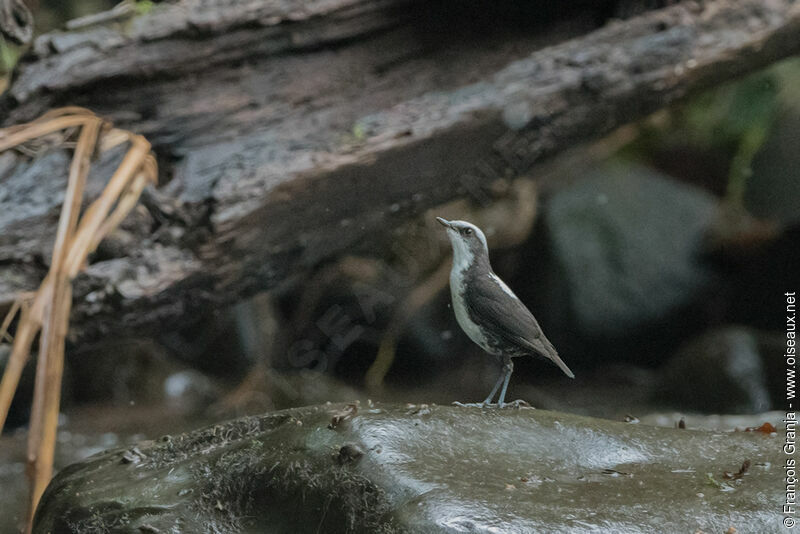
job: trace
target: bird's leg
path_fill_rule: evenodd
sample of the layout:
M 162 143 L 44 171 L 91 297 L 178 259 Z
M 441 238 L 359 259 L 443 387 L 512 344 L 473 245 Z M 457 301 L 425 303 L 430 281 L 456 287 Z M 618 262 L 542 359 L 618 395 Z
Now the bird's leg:
M 483 406 L 491 405 L 492 398 L 494 397 L 503 382 L 505 374 L 502 371 L 496 383 L 488 396 L 481 404 Z
M 503 385 L 498 402 L 498 407 L 501 408 L 505 405 L 504 401 L 507 389 L 514 366 L 512 359 L 509 357 L 505 357 L 504 366 L 504 375 L 500 377 L 503 381 Z M 495 394 L 493 390 L 492 395 Z
M 483 402 L 479 403 L 462 403 L 457 401 L 453 402 L 453 405 L 461 407 L 476 407 L 483 408 L 492 405 L 491 401 L 494 396 L 497 392 L 504 380 L 505 376 L 505 365 L 499 377 L 489 395 Z

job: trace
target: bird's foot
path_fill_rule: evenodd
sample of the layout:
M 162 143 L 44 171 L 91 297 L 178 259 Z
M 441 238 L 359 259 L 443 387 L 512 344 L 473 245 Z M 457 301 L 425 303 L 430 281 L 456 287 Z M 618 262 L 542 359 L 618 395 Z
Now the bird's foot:
M 452 404 L 459 407 L 474 408 L 484 408 L 497 407 L 496 404 L 481 402 L 482 403 L 462 403 L 455 400 Z
M 533 409 L 533 407 L 527 402 L 523 400 L 519 399 L 508 403 L 502 403 L 499 408 L 512 408 L 514 409 L 529 408 Z

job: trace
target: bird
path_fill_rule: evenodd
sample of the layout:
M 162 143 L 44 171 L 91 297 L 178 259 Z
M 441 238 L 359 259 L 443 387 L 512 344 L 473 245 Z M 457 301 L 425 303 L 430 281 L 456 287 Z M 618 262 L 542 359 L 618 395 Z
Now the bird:
M 530 311 L 506 284 L 494 272 L 490 263 L 487 241 L 483 232 L 475 225 L 465 221 L 457 220 L 449 221 L 441 217 L 435 219 L 445 227 L 454 254 L 450 276 L 451 299 L 457 322 L 470 339 L 485 351 L 502 359 L 502 372 L 487 398 L 481 403 L 455 403 L 460 406 L 494 406 L 491 402 L 501 385 L 497 406 L 501 408 L 508 405 L 504 402 L 507 389 L 514 366 L 512 358 L 523 356 L 542 356 L 552 361 L 570 378 L 574 378 L 574 374 L 562 360 Z

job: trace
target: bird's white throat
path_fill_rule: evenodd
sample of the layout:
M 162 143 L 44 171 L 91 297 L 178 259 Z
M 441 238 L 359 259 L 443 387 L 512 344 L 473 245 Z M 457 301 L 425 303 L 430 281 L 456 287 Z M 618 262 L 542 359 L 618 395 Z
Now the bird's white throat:
M 457 236 L 451 236 L 450 238 L 453 250 L 453 260 L 452 273 L 462 273 L 472 265 L 474 258 L 474 253 L 470 249 L 469 244 L 464 241 Z
M 448 235 L 453 251 L 453 262 L 452 273 L 462 273 L 472 265 L 475 259 L 475 254 L 471 247 L 469 242 L 453 230 L 449 230 Z M 479 228 L 472 226 L 476 235 L 481 242 L 483 247 L 482 253 L 486 255 L 488 260 L 488 247 L 486 239 L 483 233 Z

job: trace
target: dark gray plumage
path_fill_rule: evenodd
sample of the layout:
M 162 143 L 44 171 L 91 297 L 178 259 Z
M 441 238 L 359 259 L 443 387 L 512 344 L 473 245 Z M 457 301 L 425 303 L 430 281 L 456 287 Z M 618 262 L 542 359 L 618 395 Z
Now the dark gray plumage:
M 484 234 L 479 228 L 465 221 L 450 221 L 437 217 L 438 221 L 445 226 L 453 249 L 453 265 L 450 276 L 451 293 L 454 311 L 460 326 L 473 341 L 489 353 L 503 358 L 504 370 L 488 397 L 481 405 L 488 405 L 502 384 L 498 405 L 502 407 L 513 367 L 512 357 L 538 355 L 550 359 L 570 378 L 574 378 L 573 373 L 561 359 L 556 350 L 543 333 L 539 324 L 528 309 L 493 271 L 489 261 L 488 248 Z

